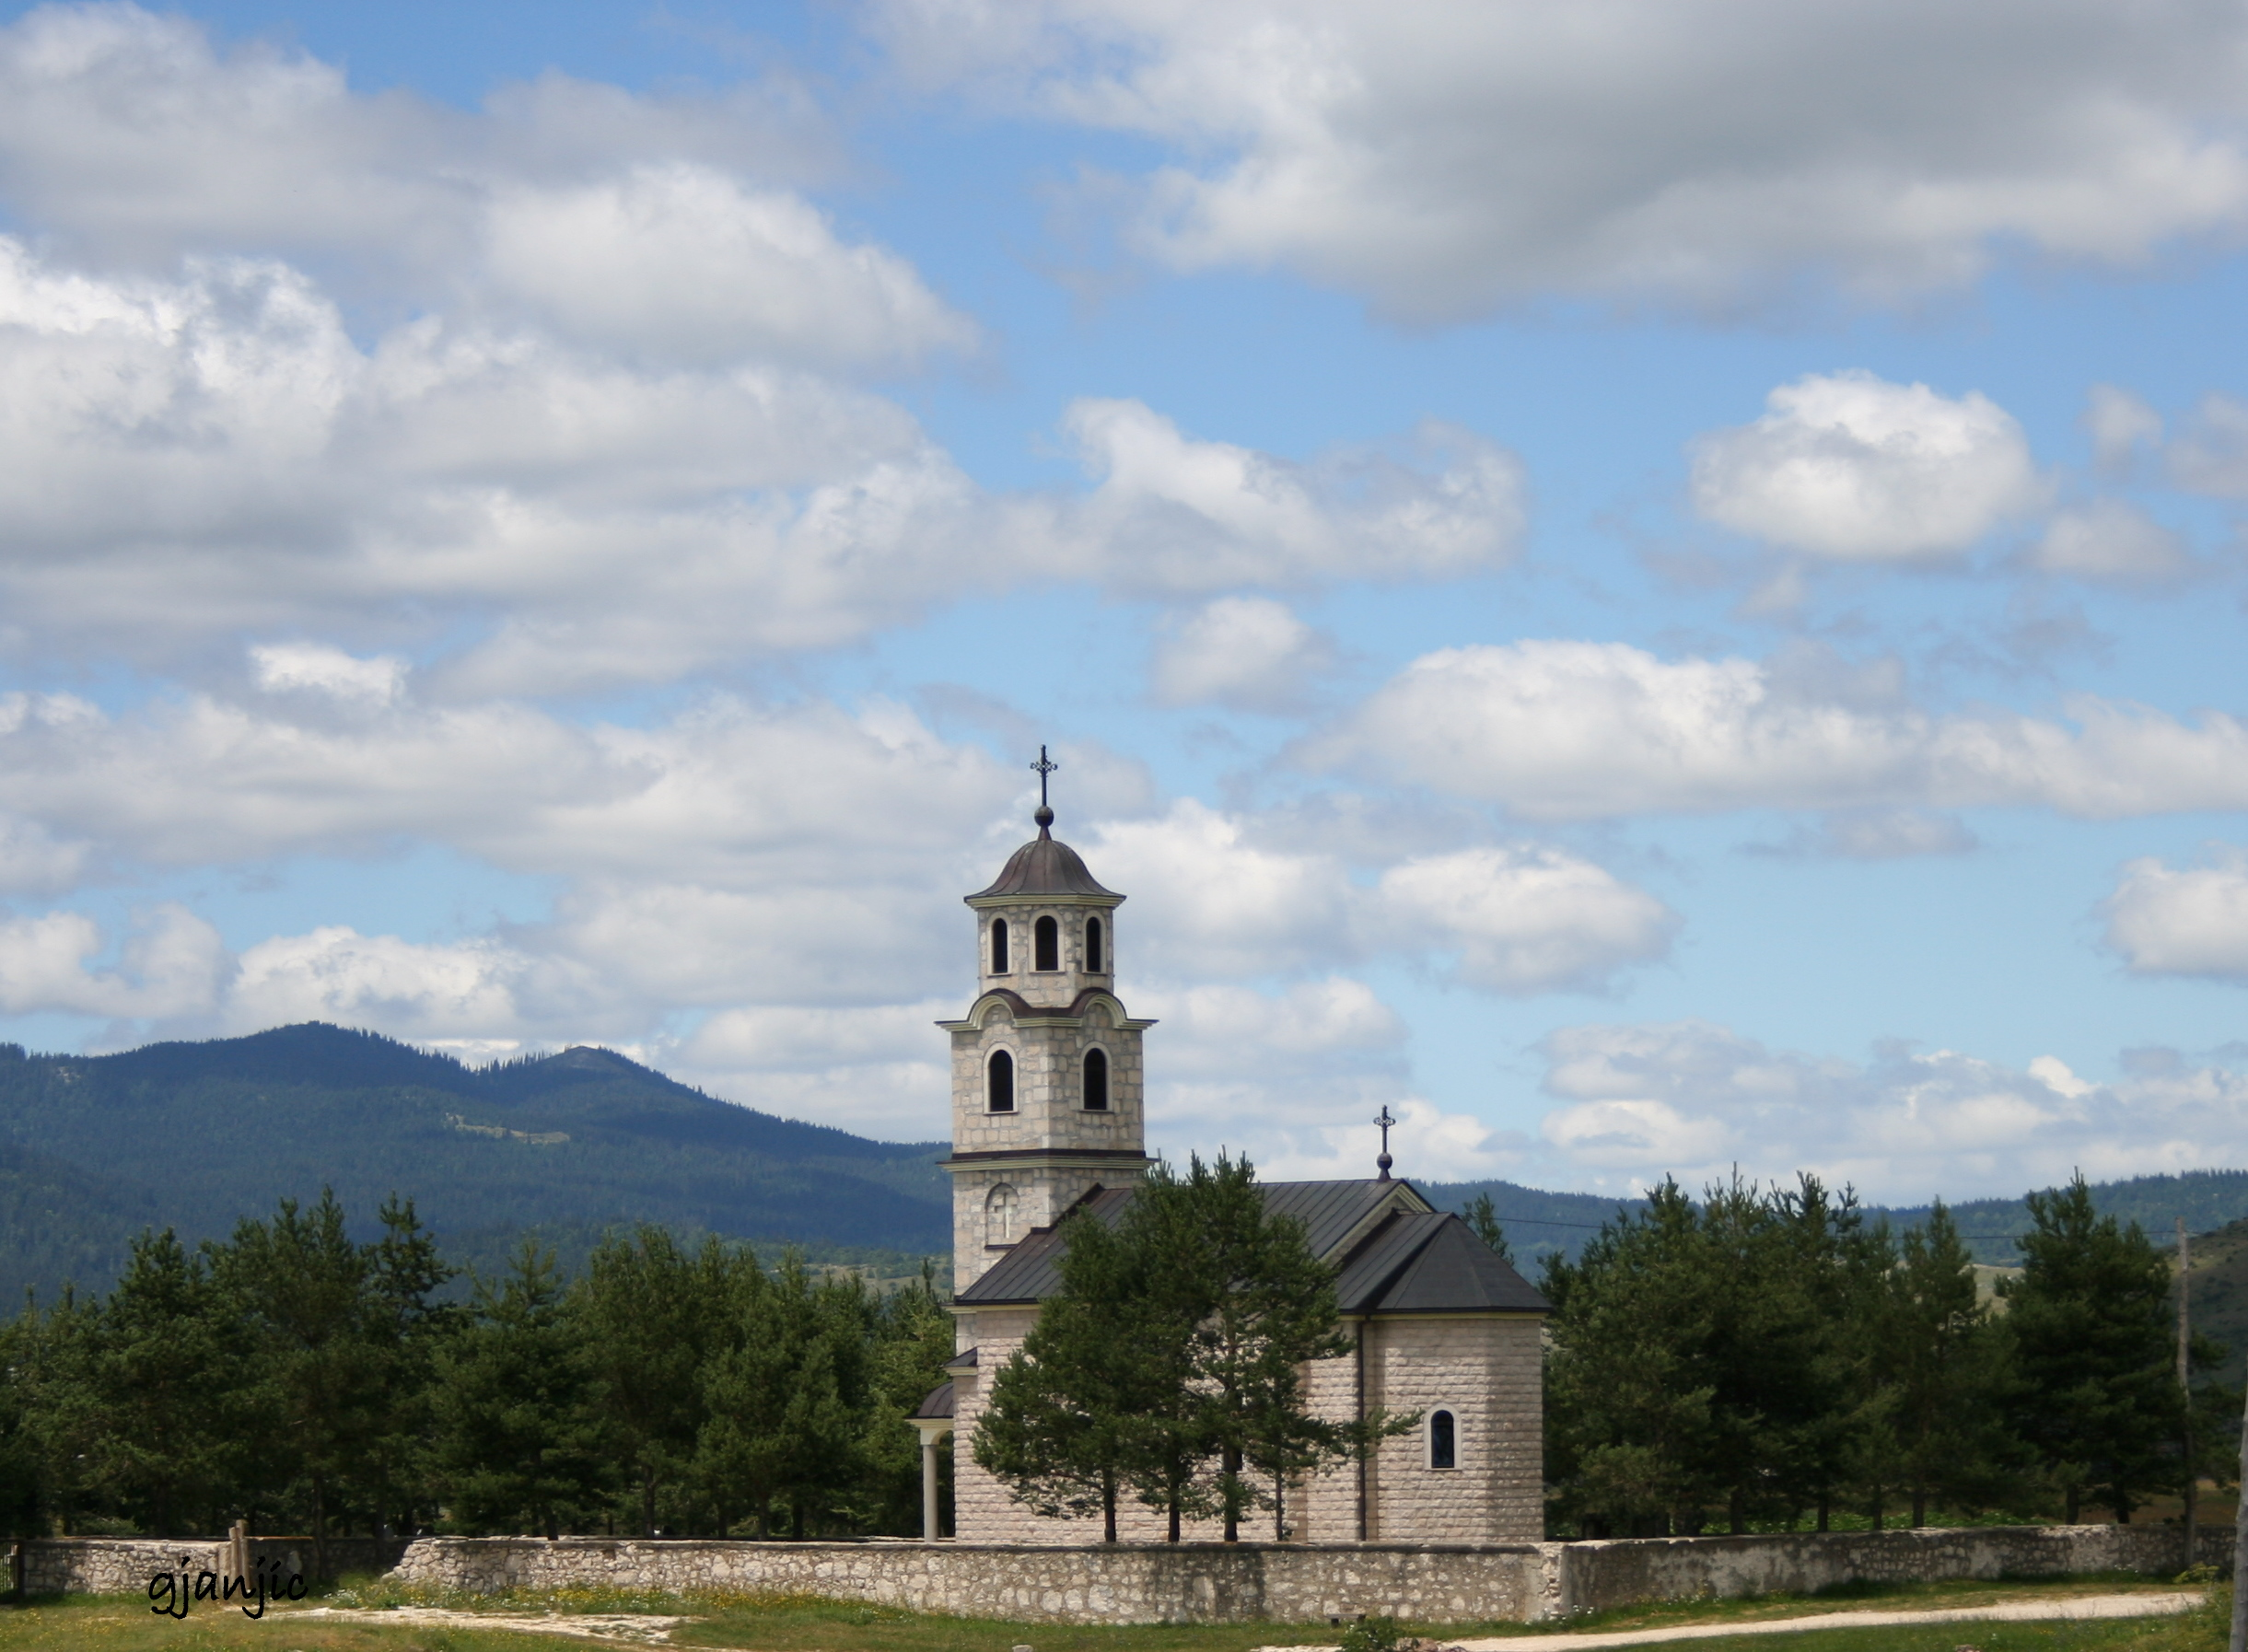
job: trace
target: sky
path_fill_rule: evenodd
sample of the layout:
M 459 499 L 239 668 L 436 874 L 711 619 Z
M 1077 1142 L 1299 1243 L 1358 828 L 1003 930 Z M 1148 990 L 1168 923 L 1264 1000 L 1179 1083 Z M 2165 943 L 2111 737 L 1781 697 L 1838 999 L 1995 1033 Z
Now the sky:
M 2241 666 L 2248 488 L 2248 13 L 2207 0 L 1895 1 L 911 0 L 235 4 L 0 6 L 0 1039 L 87 1053 L 321 1018 L 480 1060 L 597 1042 L 743 1104 L 900 1141 L 946 1134 L 948 1019 L 974 990 L 972 892 L 1030 832 L 1039 746 L 1052 750 L 1056 831 L 1118 891 L 1117 980 L 1147 1040 L 1151 1146 L 1248 1153 L 1270 1177 L 1369 1174 L 1383 1105 L 1401 1173 L 1603 1192 L 1808 1170 L 1886 1203 L 2248 1162 L 2248 680 Z

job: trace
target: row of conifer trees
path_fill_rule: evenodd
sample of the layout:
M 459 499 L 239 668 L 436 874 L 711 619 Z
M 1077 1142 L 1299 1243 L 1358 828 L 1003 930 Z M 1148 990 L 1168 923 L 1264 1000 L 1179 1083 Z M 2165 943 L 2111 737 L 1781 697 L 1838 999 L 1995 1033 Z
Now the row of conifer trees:
M 410 1203 L 384 1208 L 380 1239 L 355 1243 L 332 1197 L 306 1209 L 285 1201 L 271 1220 L 242 1222 L 229 1241 L 187 1249 L 169 1232 L 144 1237 L 108 1297 L 32 1306 L 0 1332 L 0 1496 L 16 1532 L 215 1533 L 239 1517 L 262 1532 L 348 1533 L 917 1534 L 920 1484 L 918 1437 L 904 1420 L 953 1352 L 952 1326 L 930 1278 L 881 1293 L 848 1273 L 817 1276 L 790 1256 L 768 1269 L 747 1248 L 710 1239 L 691 1250 L 658 1227 L 611 1239 L 567 1287 L 534 1245 L 466 1302 Z
M 239 1517 L 263 1531 L 785 1535 L 917 1533 L 920 1453 L 905 1414 L 943 1376 L 953 1328 L 932 1278 L 889 1292 L 712 1239 L 689 1249 L 655 1227 L 612 1239 L 567 1286 L 534 1246 L 466 1300 L 409 1203 L 381 1211 L 381 1239 L 357 1242 L 329 1196 L 190 1251 L 169 1233 L 145 1237 L 108 1297 L 31 1306 L 0 1331 L 0 1509 L 15 1531 L 215 1532 Z M 1987 1300 L 1947 1212 L 1899 1238 L 1807 1177 L 1792 1189 L 1719 1185 L 1693 1201 L 1671 1182 L 1600 1233 L 1577 1260 L 1547 1263 L 1546 1462 L 1554 1536 L 1644 1535 L 2003 1513 L 2075 1519 L 2088 1504 L 2123 1517 L 2237 1460 L 2240 1396 L 2211 1379 L 2220 1350 L 2196 1338 L 2190 1393 L 2179 1379 L 2169 1259 L 2137 1229 L 2096 1215 L 2084 1181 L 2031 1198 L 2023 1271 Z M 1245 1160 L 1157 1170 L 1118 1225 L 1072 1220 L 1055 1297 L 1018 1360 L 998 1368 L 974 1455 L 1042 1513 L 1113 1516 L 1122 1499 L 1239 1530 L 1261 1510 L 1286 1526 L 1285 1487 L 1414 1422 L 1381 1414 L 1346 1425 L 1310 1414 L 1304 1364 L 1345 1351 L 1330 1271 L 1308 1251 L 1300 1226 L 1268 1215 Z M 1485 1202 L 1470 1218 L 1502 1251 L 1507 1241 Z
M 1805 1176 L 1795 1189 L 1714 1186 L 1697 1203 L 1666 1181 L 1639 1213 L 1607 1227 L 1575 1262 L 1550 1263 L 1541 1284 L 1555 1306 L 1547 1362 L 1547 1466 L 1555 1535 L 1617 1536 L 1906 1520 L 2005 1514 L 2076 1520 L 2089 1505 L 2126 1520 L 2157 1494 L 2182 1494 L 2198 1474 L 2228 1478 L 2237 1463 L 2242 1395 L 2212 1379 L 2223 1351 L 2207 1337 L 2193 1338 L 2182 1373 L 2171 1259 L 2137 1228 L 2098 1215 L 2083 1179 L 2031 1197 L 2020 1272 L 1981 1294 L 1967 1248 L 1940 1203 L 1926 1226 L 1897 1236 Z

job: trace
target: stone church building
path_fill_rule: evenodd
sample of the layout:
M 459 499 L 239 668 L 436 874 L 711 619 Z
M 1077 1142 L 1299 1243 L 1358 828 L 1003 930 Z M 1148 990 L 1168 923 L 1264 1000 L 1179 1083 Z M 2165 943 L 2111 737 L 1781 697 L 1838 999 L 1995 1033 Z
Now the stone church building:
M 951 1381 L 927 1397 L 914 1419 L 924 1438 L 926 1527 L 936 1536 L 936 1452 L 949 1435 L 954 1472 L 955 1536 L 975 1541 L 1097 1542 L 1101 1523 L 1038 1518 L 974 1462 L 970 1446 L 992 1375 L 1011 1357 L 1057 1281 L 1061 1217 L 1081 1205 L 1095 1218 L 1115 1219 L 1153 1162 L 1145 1152 L 1143 1035 L 1155 1023 L 1132 1017 L 1117 993 L 1120 896 L 1097 882 L 1077 853 L 1051 835 L 1052 810 L 1041 803 L 1038 836 L 1014 853 L 991 886 L 965 899 L 976 915 L 977 994 L 961 1020 L 941 1023 L 952 1041 L 952 1154 L 957 1354 Z M 1269 1206 L 1302 1220 L 1313 1251 L 1339 1270 L 1339 1302 L 1353 1354 L 1310 1367 L 1306 1391 L 1321 1414 L 1344 1420 L 1378 1407 L 1425 1414 L 1417 1429 L 1384 1442 L 1369 1462 L 1350 1462 L 1287 1490 L 1285 1536 L 1295 1541 L 1515 1541 L 1543 1538 L 1541 1296 L 1454 1215 L 1438 1213 L 1409 1181 L 1392 1179 L 1386 1151 L 1372 1180 L 1264 1183 Z M 1128 1499 L 1118 1513 L 1124 1541 L 1159 1541 L 1161 1514 Z

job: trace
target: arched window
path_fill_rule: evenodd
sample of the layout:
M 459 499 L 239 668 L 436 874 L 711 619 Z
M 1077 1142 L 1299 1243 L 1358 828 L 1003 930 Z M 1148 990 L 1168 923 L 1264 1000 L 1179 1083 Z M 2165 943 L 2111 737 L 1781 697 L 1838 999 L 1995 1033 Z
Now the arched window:
M 1015 1109 L 1014 1064 L 1010 1053 L 1003 1049 L 993 1052 L 987 1065 L 987 1099 L 989 1111 L 993 1112 L 1012 1112 Z
M 1044 971 L 1058 971 L 1060 967 L 1058 925 L 1053 916 L 1042 916 L 1036 920 L 1034 930 L 1034 970 Z
M 1088 1051 L 1084 1058 L 1083 1107 L 1089 1111 L 1107 1111 L 1109 1107 L 1109 1060 L 1102 1050 L 1095 1048 Z
M 1008 925 L 1004 918 L 993 919 L 990 929 L 991 972 L 995 974 L 1007 974 L 1010 969 Z
M 1447 1470 L 1457 1468 L 1457 1427 L 1454 1414 L 1449 1410 L 1439 1409 L 1430 1413 L 1427 1427 L 1428 1465 L 1431 1469 Z
M 1001 1184 L 991 1189 L 986 1203 L 985 1241 L 987 1245 L 1006 1245 L 1014 1243 L 1018 1204 L 1016 1192 L 1010 1186 Z
M 1104 972 L 1103 929 L 1101 918 L 1096 917 L 1088 918 L 1085 933 L 1085 970 L 1090 973 Z

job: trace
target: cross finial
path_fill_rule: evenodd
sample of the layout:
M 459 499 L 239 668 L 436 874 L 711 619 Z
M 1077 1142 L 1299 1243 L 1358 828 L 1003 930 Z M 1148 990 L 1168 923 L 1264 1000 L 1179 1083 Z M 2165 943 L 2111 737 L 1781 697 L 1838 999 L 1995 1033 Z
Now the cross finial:
M 1040 758 L 1029 766 L 1039 774 L 1041 785 L 1041 804 L 1033 817 L 1041 830 L 1041 836 L 1047 835 L 1054 816 L 1047 798 L 1047 777 L 1060 766 L 1048 758 L 1046 746 L 1042 742 Z
M 1389 1150 L 1389 1131 L 1401 1122 L 1393 1119 L 1385 1103 L 1380 1113 L 1372 1122 L 1381 1130 L 1381 1150 L 1378 1158 L 1379 1180 L 1384 1181 L 1391 1180 L 1391 1169 L 1393 1162 Z

